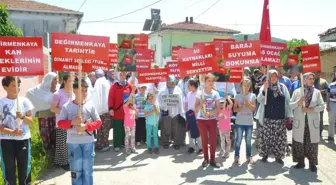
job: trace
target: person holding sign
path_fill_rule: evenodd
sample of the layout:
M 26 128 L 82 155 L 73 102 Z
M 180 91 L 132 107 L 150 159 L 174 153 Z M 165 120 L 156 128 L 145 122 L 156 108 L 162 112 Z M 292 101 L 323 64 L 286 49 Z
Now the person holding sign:
M 144 108 L 144 115 L 146 118 L 146 129 L 147 145 L 148 153 L 151 154 L 153 150 L 152 147 L 152 141 L 151 137 L 153 137 L 154 145 L 154 153 L 159 154 L 158 132 L 158 127 L 159 121 L 158 123 L 160 112 L 159 106 L 156 105 L 155 99 L 153 94 L 149 93 L 148 92 L 146 99 L 147 103 Z
M 120 147 L 124 145 L 125 134 L 124 125 L 124 113 L 123 106 L 127 101 L 132 91 L 132 88 L 130 83 L 126 81 L 126 73 L 124 72 L 117 72 L 117 80 L 110 88 L 108 101 L 109 111 L 110 114 L 113 118 L 113 143 L 115 151 L 118 152 L 120 151 Z
M 44 149 L 48 154 L 54 155 L 55 145 L 56 141 L 55 127 L 56 129 L 55 113 L 51 111 L 51 104 L 53 95 L 57 90 L 57 74 L 53 72 L 49 72 L 49 73 L 45 75 L 41 84 L 34 88 L 29 89 L 27 93 L 26 92 L 26 97 L 31 101 L 34 107 L 33 111 L 33 115 L 38 118 L 40 135 L 44 145 Z
M 287 132 L 285 123 L 286 119 L 292 118 L 293 116 L 292 111 L 289 106 L 290 99 L 290 95 L 286 85 L 282 84 L 279 80 L 279 76 L 277 70 L 270 70 L 268 73 L 268 79 L 260 89 L 257 99 L 260 104 L 257 112 L 256 116 L 261 126 L 258 132 L 258 137 L 260 141 L 258 143 L 258 149 L 263 162 L 267 162 L 268 156 L 270 154 L 274 154 L 277 162 L 284 165 L 283 159 L 285 156 L 287 148 Z M 265 98 L 267 98 L 267 104 L 265 106 Z M 267 91 L 267 97 L 265 96 Z
M 169 148 L 170 138 L 174 143 L 175 150 L 179 150 L 181 145 L 185 143 L 186 129 L 186 123 L 184 118 L 185 114 L 184 115 L 183 100 L 183 93 L 181 89 L 177 85 L 177 79 L 173 76 L 169 76 L 169 79 L 167 83 L 167 87 L 164 90 L 159 92 L 158 96 L 158 100 L 157 100 L 162 111 L 161 117 L 159 122 L 161 130 L 161 134 L 162 140 L 164 144 L 164 148 Z
M 58 91 L 54 93 L 53 98 L 51 104 L 51 111 L 55 113 L 56 115 L 56 123 L 60 120 L 60 116 L 61 110 L 64 104 L 68 102 L 73 100 L 75 96 L 72 91 L 72 88 L 74 80 L 74 76 L 71 72 L 67 72 L 63 74 L 63 76 L 62 83 L 59 90 Z M 54 164 L 57 165 L 61 166 L 64 170 L 68 171 L 70 168 L 68 162 L 68 152 L 66 143 L 67 137 L 67 131 L 60 128 L 56 125 L 56 144 L 55 155 Z
M 315 73 L 307 73 L 303 75 L 304 81 L 304 94 L 302 94 L 301 89 L 295 90 L 291 99 L 290 106 L 294 111 L 293 130 L 293 145 L 292 149 L 293 157 L 293 161 L 298 163 L 293 167 L 298 169 L 306 167 L 305 166 L 304 160 L 306 156 L 309 161 L 309 166 L 312 173 L 317 171 L 316 165 L 318 164 L 318 144 L 320 140 L 319 129 L 320 112 L 325 109 L 323 98 L 320 91 L 314 88 Z
M 88 91 L 89 84 L 83 79 L 80 79 L 75 81 L 73 85 L 73 90 L 76 97 L 74 101 L 70 101 L 63 106 L 61 112 L 60 117 L 60 121 L 58 121 L 58 127 L 67 131 L 68 157 L 70 164 L 71 175 L 72 181 L 72 185 L 93 185 L 93 172 L 94 160 L 95 152 L 93 131 L 99 128 L 102 124 L 98 113 L 96 108 L 86 102 Z M 81 80 L 81 87 L 79 87 L 79 80 Z M 78 111 L 79 106 L 81 109 Z M 78 114 L 80 111 L 81 115 Z
M 197 119 L 198 127 L 201 136 L 203 153 L 204 155 L 204 160 L 202 164 L 203 167 L 207 167 L 209 164 L 215 168 L 219 168 L 219 166 L 215 160 L 216 145 L 217 127 L 217 113 L 220 107 L 220 97 L 219 93 L 215 90 L 213 90 L 215 77 L 211 74 L 207 74 L 204 78 L 205 82 L 204 89 L 198 92 L 196 96 L 196 114 L 200 112 Z M 209 158 L 208 147 L 208 143 L 210 143 L 210 161 Z
M 329 120 L 328 133 L 328 140 L 332 142 L 334 142 L 336 121 L 336 81 L 329 84 L 328 89 L 327 100 L 326 98 L 327 104 L 327 108 Z
M 23 97 L 19 97 L 18 94 L 21 82 L 19 78 L 15 78 L 11 76 L 7 76 L 2 79 L 2 85 L 7 93 L 7 97 L 0 99 L 0 146 L 0 160 L 2 164 L 1 166 L 3 174 L 3 178 L 6 184 L 13 185 L 17 185 L 16 173 L 18 173 L 18 181 L 20 185 L 31 183 L 31 140 L 31 134 L 28 126 L 33 123 L 32 116 L 33 105 L 29 100 Z

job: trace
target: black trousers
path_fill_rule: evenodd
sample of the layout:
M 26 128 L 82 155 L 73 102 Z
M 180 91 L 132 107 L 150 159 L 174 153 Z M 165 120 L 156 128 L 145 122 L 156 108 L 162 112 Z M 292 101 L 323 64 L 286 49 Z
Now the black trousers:
M 18 172 L 18 177 L 19 185 L 27 185 L 32 182 L 31 181 L 31 155 L 30 140 L 0 140 L 0 146 L 1 144 L 0 152 L 1 158 L 3 177 L 6 185 L 16 185 L 16 169 Z
M 320 136 L 322 136 L 323 129 L 324 127 L 324 123 L 323 125 L 324 121 L 323 117 L 324 115 L 324 111 L 321 111 L 320 114 Z
M 138 118 L 136 121 L 136 126 L 135 141 L 137 142 L 141 142 L 141 140 L 144 142 L 146 142 L 146 119 L 144 118 Z

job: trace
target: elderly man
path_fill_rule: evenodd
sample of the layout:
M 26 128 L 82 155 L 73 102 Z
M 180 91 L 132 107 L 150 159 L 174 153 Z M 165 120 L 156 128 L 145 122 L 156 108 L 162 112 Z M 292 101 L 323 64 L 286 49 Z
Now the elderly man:
M 109 139 L 109 132 L 112 127 L 112 122 L 111 118 L 109 114 L 108 103 L 108 98 L 110 87 L 110 82 L 106 79 L 104 71 L 100 69 L 99 69 L 95 71 L 95 75 L 96 79 L 94 87 L 94 93 L 93 102 L 100 116 L 102 122 L 102 126 L 99 129 L 97 135 L 96 149 L 102 152 L 106 152 L 110 149 L 109 142 L 108 137 Z
M 180 149 L 181 145 L 185 144 L 186 130 L 186 124 L 184 116 L 185 116 L 183 104 L 183 93 L 181 89 L 177 85 L 177 79 L 173 76 L 169 76 L 169 80 L 168 80 L 166 88 L 165 88 L 158 93 L 157 101 L 161 109 L 161 117 L 159 123 L 161 130 L 161 136 L 165 149 L 169 148 L 170 141 L 173 141 L 176 150 Z M 170 99 L 172 104 L 167 103 Z M 170 95 L 176 95 L 174 96 L 169 96 Z
M 94 86 L 96 80 L 96 76 L 95 72 L 92 72 L 88 74 L 88 78 L 90 79 L 92 87 L 93 86 Z

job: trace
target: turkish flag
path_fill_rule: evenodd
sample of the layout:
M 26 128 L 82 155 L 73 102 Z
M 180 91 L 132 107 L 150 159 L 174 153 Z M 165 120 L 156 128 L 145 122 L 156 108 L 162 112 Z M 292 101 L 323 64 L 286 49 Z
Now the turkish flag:
M 264 41 L 271 41 L 271 28 L 270 23 L 269 6 L 269 0 L 264 0 L 264 4 L 262 18 L 260 34 L 260 36 L 259 40 Z

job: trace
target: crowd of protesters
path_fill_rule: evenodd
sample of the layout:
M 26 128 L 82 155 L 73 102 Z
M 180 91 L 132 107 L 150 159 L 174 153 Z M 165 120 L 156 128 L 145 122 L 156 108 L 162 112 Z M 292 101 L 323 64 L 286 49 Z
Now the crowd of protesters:
M 307 73 L 303 75 L 303 83 L 296 77 L 289 78 L 283 74 L 282 68 L 278 67 L 263 73 L 264 69 L 256 69 L 252 72 L 249 68 L 245 68 L 241 83 L 217 82 L 213 74 L 190 76 L 179 80 L 172 76 L 165 82 L 150 84 L 139 84 L 135 73 L 118 72 L 113 69 L 105 73 L 101 70 L 90 73 L 84 79 L 78 79 L 77 74 L 63 73 L 60 86 L 57 74 L 52 72 L 47 74 L 40 85 L 29 90 L 24 97 L 19 97 L 16 88 L 20 83 L 20 79 L 9 76 L 3 78 L 2 85 L 8 96 L 0 98 L 0 120 L 1 157 L 3 176 L 6 183 L 10 185 L 16 184 L 16 169 L 18 169 L 18 184 L 29 184 L 31 180 L 30 137 L 29 125 L 33 123 L 33 117 L 37 117 L 44 148 L 47 153 L 54 156 L 54 164 L 71 171 L 72 185 L 93 184 L 93 170 L 95 151 L 106 152 L 112 148 L 109 141 L 110 130 L 113 129 L 113 147 L 116 152 L 124 151 L 126 154 L 137 153 L 136 148 L 145 144 L 150 154 L 160 155 L 160 143 L 165 150 L 172 146 L 177 150 L 186 144 L 186 135 L 189 141 L 188 154 L 195 153 L 204 157 L 202 166 L 220 168 L 215 159 L 218 134 L 220 139 L 220 157 L 230 158 L 231 142 L 234 148 L 234 163 L 241 164 L 240 151 L 243 135 L 246 143 L 246 159 L 248 163 L 255 164 L 252 154 L 252 131 L 256 120 L 257 148 L 263 162 L 267 162 L 269 155 L 273 155 L 278 163 L 283 164 L 286 153 L 290 152 L 287 137 L 287 130 L 293 130 L 292 157 L 297 169 L 305 167 L 304 159 L 309 159 L 309 169 L 316 173 L 318 161 L 318 145 L 323 129 L 323 116 L 325 107 L 329 115 L 328 140 L 334 142 L 336 115 L 336 75 L 330 84 L 317 73 Z M 174 107 L 164 107 L 164 97 L 174 94 L 178 96 L 178 105 Z M 231 116 L 235 114 L 235 125 L 231 125 Z M 234 126 L 234 138 L 230 136 Z M 303 91 L 300 84 L 304 84 Z

